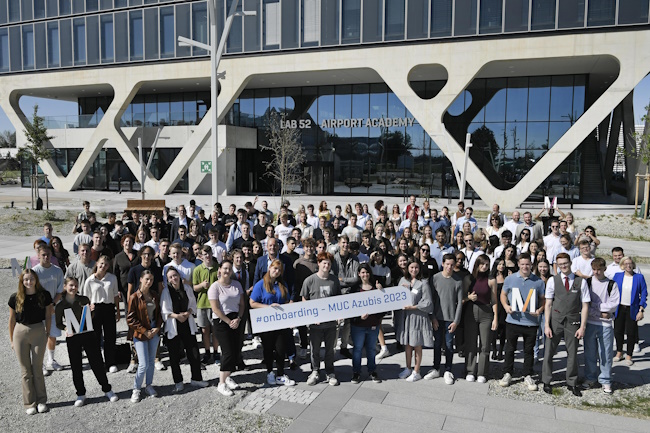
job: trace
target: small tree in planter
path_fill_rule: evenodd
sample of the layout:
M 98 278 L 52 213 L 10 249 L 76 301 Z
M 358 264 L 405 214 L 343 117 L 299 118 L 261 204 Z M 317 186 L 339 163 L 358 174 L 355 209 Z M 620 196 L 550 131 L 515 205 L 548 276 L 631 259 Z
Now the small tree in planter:
M 38 105 L 35 104 L 32 121 L 27 123 L 23 131 L 28 143 L 18 151 L 18 159 L 23 162 L 27 162 L 31 165 L 32 179 L 32 209 L 34 209 L 34 203 L 39 197 L 37 168 L 40 162 L 50 158 L 51 156 L 51 151 L 45 147 L 45 143 L 55 137 L 47 135 L 47 128 L 44 124 L 44 118 L 38 115 Z

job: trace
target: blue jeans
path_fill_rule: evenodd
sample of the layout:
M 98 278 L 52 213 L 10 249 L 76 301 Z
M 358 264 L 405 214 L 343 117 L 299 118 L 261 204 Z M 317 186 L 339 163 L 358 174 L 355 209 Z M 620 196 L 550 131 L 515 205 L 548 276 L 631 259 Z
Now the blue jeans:
M 368 373 L 373 373 L 376 369 L 376 363 L 375 359 L 376 347 L 380 326 L 368 327 L 351 325 L 351 335 L 353 343 L 353 373 L 361 373 L 361 365 L 362 351 L 365 346 L 366 352 Z
M 595 383 L 597 379 L 600 384 L 611 384 L 611 371 L 613 359 L 613 351 L 612 347 L 614 338 L 614 330 L 612 326 L 608 327 L 587 323 L 584 339 L 585 371 L 585 381 Z M 597 376 L 598 372 L 597 360 L 600 360 L 600 375 Z
M 152 383 L 155 370 L 154 366 L 156 353 L 160 336 L 157 335 L 149 340 L 139 340 L 134 337 L 133 339 L 134 345 L 138 358 L 138 367 L 135 375 L 134 384 L 134 389 L 141 389 L 143 380 L 145 380 L 145 385 L 151 385 Z
M 453 353 L 454 355 L 453 341 L 455 332 L 451 333 L 447 330 L 453 321 L 440 321 L 438 321 L 439 325 L 438 330 L 434 330 L 434 352 L 433 369 L 440 370 L 442 351 L 443 340 L 444 340 L 446 353 L 445 360 L 445 371 L 451 371 L 453 363 Z

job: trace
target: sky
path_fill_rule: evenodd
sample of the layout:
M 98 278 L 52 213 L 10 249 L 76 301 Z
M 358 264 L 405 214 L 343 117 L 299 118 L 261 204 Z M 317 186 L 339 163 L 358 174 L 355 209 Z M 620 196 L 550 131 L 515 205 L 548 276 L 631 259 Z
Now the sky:
M 20 99 L 19 103 L 22 110 L 28 117 L 31 117 L 34 105 L 38 104 L 39 108 L 39 115 L 43 117 L 55 116 L 60 119 L 63 116 L 74 116 L 78 114 L 78 109 L 76 104 L 71 102 L 49 99 L 45 99 L 25 96 Z M 645 107 L 650 104 L 650 74 L 639 83 L 635 89 L 634 96 L 634 104 L 635 124 L 642 124 L 641 118 L 645 113 Z M 0 109 L 0 132 L 5 130 L 14 131 L 15 129 L 1 108 Z

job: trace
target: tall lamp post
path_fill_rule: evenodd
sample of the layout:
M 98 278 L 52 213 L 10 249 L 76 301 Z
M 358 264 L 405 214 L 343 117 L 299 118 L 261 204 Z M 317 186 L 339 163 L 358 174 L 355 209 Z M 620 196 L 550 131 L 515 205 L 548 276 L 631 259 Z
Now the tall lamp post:
M 217 0 L 208 0 L 207 5 L 210 21 L 210 45 L 205 44 L 179 35 L 178 40 L 179 46 L 191 46 L 205 50 L 210 53 L 211 63 L 211 136 L 210 141 L 212 148 L 212 168 L 211 173 L 212 195 L 212 205 L 218 202 L 218 182 L 217 178 L 218 150 L 218 108 L 217 104 L 218 92 L 218 79 L 225 78 L 225 72 L 219 73 L 217 71 L 233 21 L 234 17 L 248 16 L 252 16 L 256 15 L 256 11 L 236 11 L 240 0 L 233 0 L 232 4 L 228 13 L 218 46 L 216 37 L 217 33 L 216 29 L 217 25 Z

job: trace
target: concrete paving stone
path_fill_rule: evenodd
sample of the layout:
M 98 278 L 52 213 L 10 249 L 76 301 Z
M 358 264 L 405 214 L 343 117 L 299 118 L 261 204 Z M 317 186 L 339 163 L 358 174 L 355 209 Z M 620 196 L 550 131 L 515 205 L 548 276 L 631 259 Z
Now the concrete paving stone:
M 340 412 L 332 421 L 328 426 L 328 430 L 336 431 L 339 429 L 344 429 L 349 431 L 358 432 L 362 432 L 365 428 L 371 418 L 370 416 L 344 412 Z
M 304 419 L 297 418 L 299 419 L 294 420 L 290 426 L 285 430 L 285 433 L 320 433 L 324 432 L 327 426 L 324 424 L 313 423 Z
M 369 388 L 364 387 L 360 387 L 351 398 L 376 403 L 382 403 L 382 402 L 388 393 L 387 391 L 377 390 Z
M 424 412 L 437 413 L 443 415 L 449 415 L 481 421 L 483 416 L 484 408 L 480 406 L 469 404 L 461 404 L 457 402 L 449 402 L 432 399 L 426 399 L 393 393 L 388 393 L 382 404 L 412 409 Z
M 424 426 L 428 428 L 441 429 L 445 419 L 444 415 L 422 412 L 423 411 L 405 408 L 401 408 L 359 400 L 351 399 L 344 407 L 341 411 L 352 413 L 403 423 L 404 424 Z
M 464 433 L 469 432 L 494 433 L 521 433 L 522 431 L 521 427 L 517 428 L 512 428 L 501 425 L 486 423 L 483 422 L 450 416 L 447 416 L 444 423 L 442 430 L 447 431 L 460 432 Z
M 488 395 L 489 389 L 489 385 L 476 382 L 468 382 L 463 379 L 457 379 L 453 385 L 446 385 L 443 378 L 431 381 L 437 386 L 452 387 L 454 388 L 454 390 L 466 392 L 483 395 Z
M 595 433 L 628 433 L 630 432 L 624 429 L 612 429 L 611 427 L 601 426 L 596 425 L 594 428 Z
M 556 410 L 556 417 L 557 419 L 589 424 L 596 426 L 615 428 L 623 427 L 629 432 L 640 432 L 647 433 L 650 429 L 650 422 L 646 420 L 617 416 L 590 411 L 585 411 L 581 410 L 557 407 Z
M 372 418 L 366 427 L 363 432 L 366 433 L 403 433 L 410 430 L 404 423 L 383 419 L 376 418 Z M 429 433 L 441 432 L 443 430 L 434 429 L 430 428 L 426 428 L 426 432 Z
M 432 381 L 422 380 L 413 384 L 404 380 L 395 379 L 397 380 L 385 380 L 381 383 L 376 383 L 367 381 L 363 383 L 362 388 L 374 389 L 425 398 L 433 398 L 437 400 L 452 401 L 455 393 L 454 387 L 445 385 L 443 381 L 440 381 L 440 385 L 436 384 L 436 380 Z
M 514 428 L 521 427 L 523 422 L 527 430 L 552 433 L 562 433 L 566 432 L 577 433 L 593 433 L 594 429 L 592 425 L 562 420 L 556 420 L 534 416 L 533 413 L 526 415 L 525 420 L 519 415 L 507 411 L 491 408 L 486 408 L 483 417 L 483 422 L 493 424 Z
M 297 383 L 296 388 L 306 390 L 311 392 L 315 392 L 319 393 L 328 388 L 329 386 L 327 383 L 323 382 L 318 383 L 315 385 L 308 385 L 304 382 L 301 382 Z M 321 379 L 324 379 L 324 375 L 321 375 Z
M 319 394 L 311 404 L 316 406 L 340 410 L 356 391 L 358 387 L 356 386 L 347 386 L 343 385 L 328 388 Z
M 330 409 L 319 407 L 313 406 L 309 406 L 299 415 L 298 419 L 302 419 L 307 420 L 314 423 L 322 424 L 326 426 L 334 419 L 339 412 L 339 409 Z
M 534 414 L 539 417 L 546 418 L 555 419 L 555 407 L 547 405 L 509 399 L 505 398 L 490 396 L 484 396 L 458 391 L 455 395 L 453 401 L 455 403 L 467 404 L 481 406 L 487 408 L 501 409 L 510 412 L 525 414 Z

